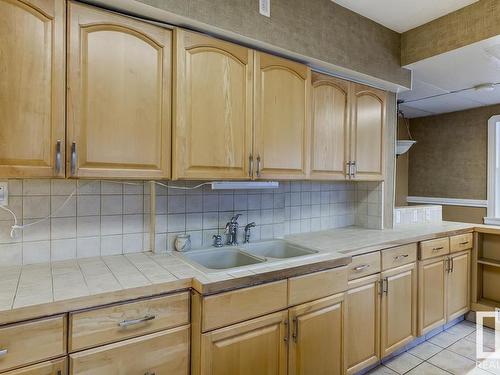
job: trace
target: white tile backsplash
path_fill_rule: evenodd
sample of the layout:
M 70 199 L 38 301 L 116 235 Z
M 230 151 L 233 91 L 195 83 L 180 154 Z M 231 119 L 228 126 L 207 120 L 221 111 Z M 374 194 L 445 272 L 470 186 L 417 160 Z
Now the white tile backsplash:
M 442 220 L 442 206 L 438 205 L 417 205 L 413 206 L 407 206 L 395 207 L 394 212 L 394 226 L 400 226 L 416 224 L 432 223 L 441 222 Z

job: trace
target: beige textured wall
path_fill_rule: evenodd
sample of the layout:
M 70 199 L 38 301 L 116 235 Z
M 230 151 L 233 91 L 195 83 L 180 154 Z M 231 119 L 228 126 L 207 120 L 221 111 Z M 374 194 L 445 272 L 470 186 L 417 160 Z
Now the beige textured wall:
M 409 152 L 409 196 L 457 198 L 486 200 L 487 184 L 487 122 L 490 117 L 500 113 L 500 104 L 463 111 L 433 116 L 412 119 L 410 123 L 412 134 L 417 143 Z
M 456 49 L 500 34 L 500 0 L 481 0 L 477 2 L 430 22 L 406 32 L 402 34 L 401 64 L 404 66 L 423 59 Z
M 486 208 L 478 207 L 452 206 L 442 206 L 442 212 L 443 220 L 452 221 L 483 224 L 483 219 L 486 215 Z
M 216 27 L 222 31 L 227 31 L 299 54 L 407 87 L 410 83 L 410 72 L 400 67 L 400 34 L 393 31 L 334 3 L 330 0 L 271 0 L 271 19 L 258 14 L 258 0 L 138 0 L 136 1 L 199 22 Z M 97 1 L 105 4 L 106 0 Z

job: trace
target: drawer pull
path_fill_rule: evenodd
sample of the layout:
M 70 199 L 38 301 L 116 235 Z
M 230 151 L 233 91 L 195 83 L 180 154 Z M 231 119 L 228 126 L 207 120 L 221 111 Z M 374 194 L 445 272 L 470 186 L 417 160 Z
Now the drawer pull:
M 461 242 L 458 244 L 462 245 L 466 245 L 470 242 L 468 241 L 464 241 L 466 242 Z
M 444 249 L 444 247 L 442 246 L 440 247 L 436 247 L 432 249 L 433 252 L 437 252 Z
M 399 261 L 400 260 L 408 257 L 410 255 L 406 254 L 402 254 L 402 255 L 395 256 L 394 259 L 395 261 Z
M 0 349 L 0 358 L 5 356 L 6 354 L 7 356 L 8 351 L 7 349 Z
M 360 272 L 370 267 L 370 265 L 368 264 L 363 264 L 365 265 L 361 265 L 356 267 L 355 266 L 353 270 L 357 272 Z
M 147 315 L 141 318 L 126 320 L 124 320 L 118 323 L 118 326 L 124 328 L 134 325 L 153 320 L 157 317 L 154 315 Z

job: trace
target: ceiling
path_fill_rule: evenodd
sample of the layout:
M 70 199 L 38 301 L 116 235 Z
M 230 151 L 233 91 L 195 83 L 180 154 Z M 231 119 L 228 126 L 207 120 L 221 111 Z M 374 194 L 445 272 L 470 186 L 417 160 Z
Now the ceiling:
M 336 3 L 366 17 L 395 31 L 401 33 L 416 27 L 478 1 L 479 0 L 380 0 L 331 0 Z
M 456 111 L 500 103 L 500 35 L 491 38 L 405 66 L 413 71 L 413 85 L 412 90 L 398 94 L 398 98 L 405 101 L 400 107 L 406 117 L 411 118 Z M 492 91 L 475 90 L 471 87 L 487 83 L 498 83 Z

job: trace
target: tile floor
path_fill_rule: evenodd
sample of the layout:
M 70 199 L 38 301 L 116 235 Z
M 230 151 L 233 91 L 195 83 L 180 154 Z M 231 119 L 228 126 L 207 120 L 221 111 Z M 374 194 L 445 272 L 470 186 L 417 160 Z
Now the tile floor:
M 500 360 L 492 360 L 476 362 L 476 325 L 468 321 L 463 321 L 430 338 L 422 343 L 394 357 L 384 361 L 377 367 L 366 373 L 366 375 L 399 375 L 403 374 L 414 375 L 463 375 L 467 374 L 476 375 L 483 375 L 500 374 Z M 493 351 L 495 340 L 495 331 L 485 327 L 484 340 L 484 351 Z

